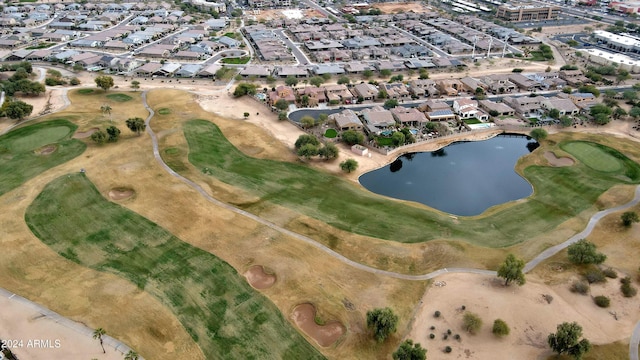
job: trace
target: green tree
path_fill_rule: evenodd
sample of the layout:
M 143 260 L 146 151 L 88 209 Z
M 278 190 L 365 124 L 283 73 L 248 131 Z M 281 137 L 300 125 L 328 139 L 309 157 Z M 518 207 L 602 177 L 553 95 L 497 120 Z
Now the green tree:
M 340 163 L 340 165 L 339 165 L 342 170 L 348 173 L 349 173 L 356 170 L 358 166 L 358 162 L 356 160 L 352 159 L 348 159 Z
M 387 337 L 396 332 L 398 320 L 398 316 L 393 313 L 392 309 L 387 307 L 385 308 L 377 308 L 367 312 L 366 317 L 367 323 L 367 327 L 373 331 L 374 338 L 379 342 L 383 342 Z
M 571 87 L 565 86 L 564 88 L 563 86 L 562 92 L 567 94 L 571 94 L 573 90 Z
M 309 143 L 302 145 L 298 150 L 296 155 L 301 156 L 307 159 L 309 159 L 314 156 L 318 155 L 318 146 L 315 145 L 310 143 Z
M 236 87 L 233 93 L 234 97 L 240 97 L 246 95 L 251 95 L 249 96 L 255 95 L 257 91 L 257 87 L 255 84 L 247 83 L 239 83 Z
M 592 93 L 595 97 L 599 97 L 600 95 L 600 91 L 593 85 L 586 85 L 579 87 L 578 91 L 582 93 Z
M 292 76 L 288 76 L 285 80 L 285 84 L 292 87 L 297 85 L 299 81 L 296 77 Z
M 318 155 L 326 160 L 328 160 L 333 159 L 337 157 L 339 153 L 339 151 L 336 145 L 330 142 L 327 142 L 324 147 L 320 148 L 318 151 Z
M 623 92 L 623 99 L 630 102 L 636 101 L 638 99 L 637 92 L 633 90 L 627 90 Z
M 25 102 L 18 100 L 14 100 L 16 101 L 11 101 L 6 103 L 3 107 L 4 114 L 8 117 L 15 120 L 16 119 L 20 121 L 31 114 L 33 110 L 33 106 Z
M 384 107 L 388 109 L 397 107 L 398 105 L 398 101 L 395 99 L 389 99 L 385 101 L 384 106 Z
M 143 119 L 138 117 L 134 117 L 136 118 L 130 118 L 126 120 L 126 125 L 131 131 L 136 133 L 139 136 L 141 132 L 145 130 L 146 129 L 146 125 Z
M 343 132 L 342 131 L 341 137 L 344 142 L 349 146 L 357 144 L 362 144 L 364 141 L 364 135 L 360 132 L 353 130 L 347 130 Z
M 423 68 L 419 70 L 419 79 L 429 79 L 429 72 L 425 69 Z
M 531 131 L 529 135 L 532 138 L 537 141 L 539 141 L 543 140 L 547 138 L 548 134 L 546 130 L 541 128 L 536 128 Z
M 573 122 L 572 118 L 566 115 L 560 117 L 560 125 L 564 127 L 568 127 L 572 125 L 573 123 Z
M 106 104 L 103 104 L 100 109 L 103 114 L 108 114 L 111 120 L 111 117 L 112 109 L 110 105 Z
M 623 83 L 631 78 L 629 71 L 619 68 L 616 77 L 617 84 Z
M 350 83 L 350 80 L 348 76 L 340 76 L 337 81 L 337 84 L 345 84 L 345 85 Z
M 318 115 L 318 124 L 323 124 L 327 121 L 328 117 L 329 116 L 325 113 L 322 113 Z
M 136 80 L 135 80 L 131 82 L 131 88 L 135 90 L 134 91 L 139 89 L 140 87 L 140 82 Z
M 106 333 L 106 331 L 102 328 L 98 328 L 94 330 L 93 334 L 93 338 L 99 340 L 103 353 L 107 353 L 106 352 L 103 345 L 103 338 L 102 338 Z
M 514 254 L 508 254 L 504 262 L 500 266 L 497 272 L 497 276 L 505 279 L 505 286 L 508 286 L 511 281 L 515 281 L 515 283 L 521 286 L 525 284 L 526 280 L 523 271 L 525 264 L 524 260 L 516 258 Z
M 401 344 L 398 348 L 392 355 L 394 360 L 426 360 L 426 354 L 427 350 L 421 347 L 421 343 L 413 343 L 412 339 L 408 339 L 401 343 Z
M 243 115 L 243 116 L 246 120 L 250 115 L 250 113 L 248 112 L 244 112 Z
M 307 144 L 311 144 L 317 147 L 318 146 L 320 145 L 320 142 L 315 136 L 307 134 L 304 134 L 299 136 L 294 145 L 296 149 L 298 149 Z
M 635 119 L 636 121 L 639 117 L 640 119 L 640 107 L 635 106 L 629 111 L 629 115 Z
M 310 84 L 317 87 L 321 86 L 325 81 L 323 77 L 319 76 L 313 76 L 309 81 Z
M 377 95 L 377 98 L 380 99 L 386 99 L 388 98 L 388 94 L 386 90 L 382 89 L 380 89 Z
M 104 75 L 100 75 L 102 76 L 97 76 L 94 81 L 98 87 L 102 89 L 106 92 L 107 91 L 112 87 L 114 86 L 114 81 L 112 77 L 110 76 Z
M 599 264 L 603 263 L 606 259 L 606 255 L 596 252 L 596 245 L 590 242 L 585 239 L 582 239 L 577 242 L 571 245 L 567 249 L 568 253 L 568 257 L 571 262 L 575 264 Z
M 107 142 L 117 142 L 119 138 L 121 132 L 117 127 L 113 126 L 110 126 L 106 128 L 106 132 L 108 136 Z
M 289 107 L 289 103 L 287 100 L 283 99 L 278 99 L 275 103 L 274 105 L 278 110 L 283 111 L 287 110 Z
M 310 116 L 306 115 L 308 116 L 304 116 L 300 119 L 300 123 L 303 128 L 307 129 L 312 127 L 315 126 L 316 122 L 314 118 L 311 116 Z
M 91 140 L 100 145 L 104 144 L 107 140 L 107 135 L 104 131 L 100 130 L 98 130 L 94 132 L 90 135 Z
M 388 69 L 384 69 L 380 71 L 380 75 L 385 78 L 390 76 L 392 72 L 390 72 L 392 71 Z
M 471 312 L 465 312 L 464 316 L 463 317 L 463 328 L 468 332 L 472 334 L 476 334 L 480 329 L 482 326 L 483 322 L 481 318 L 476 314 Z
M 637 213 L 633 211 L 626 211 L 628 212 L 624 212 L 621 216 L 621 219 L 623 226 L 627 227 L 627 228 L 632 226 L 634 222 L 635 223 L 640 222 L 640 219 Z
M 496 319 L 494 322 L 492 330 L 493 334 L 497 336 L 498 337 L 502 337 L 510 334 L 510 329 L 506 322 L 500 319 Z
M 571 323 L 565 322 L 557 326 L 557 332 L 549 334 L 548 339 L 548 343 L 551 349 L 559 354 L 559 355 L 565 353 L 578 360 L 591 349 L 591 343 L 586 339 L 578 340 L 582 335 L 582 327 L 575 322 Z
M 365 79 L 368 79 L 372 77 L 373 75 L 373 71 L 369 69 L 365 70 L 364 70 L 362 74 Z
M 302 95 L 304 96 L 300 97 L 300 105 L 303 107 L 308 107 L 309 105 L 309 101 L 310 99 L 308 95 Z
M 558 109 L 554 108 L 553 108 L 549 110 L 549 116 L 554 119 L 559 119 L 560 115 L 560 111 Z
M 285 111 L 280 111 L 278 115 L 278 120 L 281 121 L 287 120 L 287 112 Z
M 394 146 L 401 146 L 405 144 L 406 137 L 405 134 L 399 131 L 397 131 L 393 133 L 391 139 Z
M 131 350 L 125 354 L 124 360 L 138 360 L 139 358 L 139 356 L 135 351 Z
M 620 107 L 616 107 L 613 111 L 613 118 L 615 119 L 619 119 L 627 115 L 627 112 L 623 109 Z

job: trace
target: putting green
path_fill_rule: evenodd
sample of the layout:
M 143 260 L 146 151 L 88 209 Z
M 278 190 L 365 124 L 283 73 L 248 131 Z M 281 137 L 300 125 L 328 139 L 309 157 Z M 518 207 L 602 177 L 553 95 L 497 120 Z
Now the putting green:
M 18 187 L 28 180 L 47 170 L 72 159 L 84 152 L 87 146 L 83 142 L 70 137 L 78 127 L 63 118 L 22 127 L 0 136 L 0 195 Z M 47 144 L 56 145 L 56 151 L 46 156 L 42 156 L 33 151 Z
M 608 151 L 609 148 L 595 143 L 580 141 L 573 141 L 562 144 L 561 148 L 573 155 L 580 161 L 587 166 L 597 171 L 610 172 L 618 171 L 623 168 L 623 163 L 610 151 Z
M 252 287 L 228 264 L 212 254 L 183 242 L 161 227 L 145 218 L 104 198 L 84 174 L 76 173 L 60 177 L 48 184 L 28 208 L 25 217 L 26 222 L 34 234 L 57 253 L 72 261 L 95 270 L 109 272 L 125 278 L 159 299 L 174 313 L 208 359 L 322 359 L 322 355 L 312 346 L 285 320 L 277 307 Z
M 109 99 L 118 102 L 124 102 L 129 101 L 133 99 L 131 96 L 125 94 L 119 93 L 114 93 L 106 96 Z

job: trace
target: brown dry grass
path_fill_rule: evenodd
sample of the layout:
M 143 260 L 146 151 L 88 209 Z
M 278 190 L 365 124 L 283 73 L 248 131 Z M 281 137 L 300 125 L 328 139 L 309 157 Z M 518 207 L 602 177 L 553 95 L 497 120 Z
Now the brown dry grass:
M 372 7 L 379 9 L 385 14 L 392 14 L 408 12 L 421 13 L 425 13 L 435 11 L 427 6 L 426 6 L 419 2 L 395 2 L 393 3 L 375 3 Z

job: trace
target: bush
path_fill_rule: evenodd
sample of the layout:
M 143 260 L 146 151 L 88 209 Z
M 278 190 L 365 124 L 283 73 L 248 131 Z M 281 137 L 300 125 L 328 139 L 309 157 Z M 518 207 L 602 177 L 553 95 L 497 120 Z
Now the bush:
M 452 333 L 452 332 L 449 328 L 447 331 L 448 336 L 449 335 L 453 334 Z
M 570 289 L 571 292 L 578 293 L 584 295 L 586 295 L 589 291 L 589 284 L 583 281 L 575 281 L 572 285 Z
M 628 276 L 622 279 L 621 280 L 621 293 L 622 291 L 624 297 L 632 297 L 636 295 L 637 293 L 637 289 L 631 285 L 631 280 Z
M 482 326 L 482 320 L 477 314 L 469 312 L 465 313 L 465 314 L 463 318 L 463 328 L 468 332 L 472 334 L 475 334 Z
M 617 278 L 617 272 L 611 268 L 607 268 L 607 269 L 602 270 L 602 272 L 607 278 L 611 278 L 613 279 Z
M 452 348 L 450 346 L 446 346 L 444 350 L 445 353 L 450 353 L 452 352 Z
M 434 339 L 435 338 L 435 334 L 431 333 L 429 336 L 430 339 Z
M 455 334 L 454 337 L 454 339 L 459 341 L 461 340 L 461 336 L 459 334 Z
M 600 307 L 605 308 L 609 307 L 610 303 L 610 299 L 608 297 L 604 296 L 600 295 L 602 296 L 598 296 L 594 297 L 594 301 L 596 305 Z
M 434 317 L 437 318 L 439 318 L 441 316 L 441 312 L 439 311 L 435 311 L 434 313 Z
M 76 77 L 74 77 L 70 79 L 70 84 L 74 86 L 79 85 L 81 83 L 79 79 Z
M 448 340 L 448 335 L 446 334 L 443 335 L 443 340 Z
M 502 337 L 510 334 L 510 329 L 506 323 L 506 322 L 500 319 L 496 319 L 494 322 L 492 330 L 493 334 L 497 336 L 498 337 Z
M 599 269 L 592 269 L 594 270 L 589 270 L 585 275 L 586 280 L 590 283 L 588 284 L 606 282 L 606 278 L 602 271 Z
M 435 326 L 431 326 L 430 329 L 431 330 L 435 330 Z

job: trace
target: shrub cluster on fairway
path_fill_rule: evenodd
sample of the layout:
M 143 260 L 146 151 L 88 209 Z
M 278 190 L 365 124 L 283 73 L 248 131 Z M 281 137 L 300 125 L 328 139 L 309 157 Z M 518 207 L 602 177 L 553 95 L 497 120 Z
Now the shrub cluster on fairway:
M 318 359 L 323 357 L 283 318 L 276 306 L 255 290 L 229 265 L 212 254 L 181 241 L 157 225 L 125 208 L 104 199 L 84 174 L 77 173 L 63 176 L 49 183 L 29 207 L 25 216 L 28 225 L 35 235 L 59 254 L 77 263 L 100 271 L 111 272 L 127 279 L 159 299 L 172 310 L 185 328 L 202 349 L 206 358 L 245 359 Z
M 0 195 L 13 189 L 46 170 L 66 162 L 81 154 L 87 148 L 84 143 L 71 137 L 77 126 L 64 119 L 58 119 L 18 128 L 0 137 Z M 56 145 L 56 151 L 46 156 L 39 155 L 34 151 L 46 145 Z
M 518 203 L 480 219 L 459 218 L 455 221 L 447 216 L 386 199 L 362 190 L 345 180 L 298 164 L 251 158 L 238 150 L 225 138 L 217 126 L 206 120 L 191 120 L 185 123 L 184 131 L 189 147 L 189 161 L 198 169 L 208 168 L 210 175 L 225 183 L 238 187 L 266 201 L 281 205 L 334 226 L 339 229 L 379 238 L 411 243 L 441 238 L 445 232 L 449 238 L 465 239 L 474 243 L 492 247 L 507 246 L 527 240 L 531 234 L 549 231 L 568 219 L 591 207 L 602 193 L 618 183 L 640 183 L 640 166 L 613 149 L 606 148 L 609 153 L 615 153 L 623 167 L 617 172 L 599 172 L 580 164 L 569 167 L 528 166 L 524 171 L 524 175 L 534 186 L 536 191 L 528 201 Z M 265 207 L 260 200 L 251 205 L 258 209 Z M 391 224 L 403 224 L 401 231 Z

